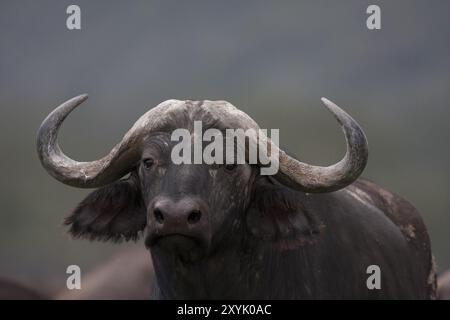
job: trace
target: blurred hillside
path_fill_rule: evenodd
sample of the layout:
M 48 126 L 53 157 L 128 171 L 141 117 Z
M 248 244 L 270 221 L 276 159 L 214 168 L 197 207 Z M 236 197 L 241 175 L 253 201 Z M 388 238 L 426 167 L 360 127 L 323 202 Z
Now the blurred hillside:
M 280 128 L 280 144 L 306 161 L 324 165 L 339 160 L 345 151 L 344 139 L 336 123 L 320 104 L 320 96 L 328 97 L 349 112 L 364 128 L 370 142 L 370 158 L 365 176 L 410 200 L 421 212 L 430 231 L 435 256 L 441 269 L 450 268 L 450 151 L 448 146 L 450 137 L 450 2 L 445 0 L 349 1 L 233 1 L 130 1 L 113 4 L 109 1 L 75 1 L 82 9 L 82 31 L 68 31 L 65 26 L 66 8 L 72 1 L 10 1 L 0 3 L 0 132 L 2 175 L 0 182 L 0 275 L 23 280 L 53 290 L 64 284 L 66 265 L 77 264 L 86 269 L 100 262 L 122 245 L 94 244 L 69 239 L 61 225 L 62 218 L 89 192 L 64 186 L 51 178 L 40 165 L 35 152 L 35 134 L 41 122 L 54 107 L 67 99 L 84 92 L 90 93 L 90 99 L 67 120 L 61 133 L 60 144 L 67 154 L 79 160 L 91 160 L 106 154 L 141 114 L 162 101 L 169 99 L 225 99 L 247 112 L 265 128 Z M 379 4 L 382 11 L 382 30 L 370 32 L 365 25 L 367 5 Z

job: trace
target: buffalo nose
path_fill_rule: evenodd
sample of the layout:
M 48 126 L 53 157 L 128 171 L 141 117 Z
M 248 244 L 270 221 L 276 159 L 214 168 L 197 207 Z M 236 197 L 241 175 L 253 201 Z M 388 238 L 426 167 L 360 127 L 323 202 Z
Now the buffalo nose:
M 155 203 L 153 210 L 153 214 L 156 222 L 161 225 L 177 225 L 181 227 L 187 225 L 193 225 L 199 223 L 201 220 L 203 215 L 199 205 L 192 201 L 180 201 L 176 203 L 167 200 Z

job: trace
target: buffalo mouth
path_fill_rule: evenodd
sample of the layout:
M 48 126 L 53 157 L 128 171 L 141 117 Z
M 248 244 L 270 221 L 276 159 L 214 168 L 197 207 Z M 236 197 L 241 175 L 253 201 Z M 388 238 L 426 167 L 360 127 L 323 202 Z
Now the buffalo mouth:
M 206 254 L 207 248 L 207 243 L 203 240 L 192 236 L 179 233 L 172 233 L 174 234 L 158 235 L 148 235 L 145 240 L 146 247 L 156 254 L 170 254 L 180 259 L 181 261 L 186 263 L 198 261 Z

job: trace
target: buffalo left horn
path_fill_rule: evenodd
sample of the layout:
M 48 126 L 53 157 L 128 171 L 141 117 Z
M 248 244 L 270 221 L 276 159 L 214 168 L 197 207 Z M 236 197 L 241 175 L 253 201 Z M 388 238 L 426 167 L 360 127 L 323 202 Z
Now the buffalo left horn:
M 137 163 L 140 158 L 143 139 L 145 135 L 159 128 L 164 122 L 165 117 L 172 113 L 176 113 L 180 108 L 184 108 L 183 104 L 177 101 L 169 100 L 150 110 L 141 117 L 125 135 L 120 143 L 113 148 L 108 155 L 98 160 L 87 162 L 79 162 L 72 159 L 65 155 L 61 150 L 57 142 L 58 132 L 61 125 L 70 112 L 87 99 L 87 95 L 83 94 L 66 101 L 49 114 L 42 124 L 38 131 L 37 138 L 37 151 L 41 162 L 45 169 L 56 179 L 68 185 L 83 188 L 94 188 L 106 185 L 120 178 L 130 171 L 131 167 Z

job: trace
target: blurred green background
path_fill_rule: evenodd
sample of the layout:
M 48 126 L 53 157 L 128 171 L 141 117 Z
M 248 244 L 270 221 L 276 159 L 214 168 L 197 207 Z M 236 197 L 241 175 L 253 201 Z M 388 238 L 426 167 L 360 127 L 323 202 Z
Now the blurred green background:
M 71 240 L 61 225 L 62 219 L 89 191 L 68 187 L 52 179 L 39 164 L 35 149 L 35 134 L 41 122 L 53 108 L 67 99 L 84 92 L 90 93 L 90 99 L 68 118 L 61 132 L 60 144 L 68 155 L 78 160 L 92 160 L 105 155 L 140 115 L 166 99 L 226 99 L 251 115 L 264 128 L 280 128 L 280 145 L 306 161 L 324 165 L 338 161 L 346 150 L 342 133 L 332 117 L 321 105 L 320 97 L 324 96 L 334 101 L 347 111 L 362 125 L 369 139 L 370 157 L 365 176 L 410 200 L 421 212 L 430 232 L 433 248 L 440 270 L 450 268 L 450 149 L 450 2 L 445 0 L 421 1 L 333 1 L 120 1 L 31 1 L 2 1 L 0 5 L 0 133 L 2 175 L 0 181 L 0 276 L 17 279 L 51 293 L 65 285 L 67 264 L 77 264 L 87 271 L 124 246 Z M 82 31 L 66 30 L 66 7 L 74 2 L 81 7 Z M 366 28 L 366 9 L 369 4 L 378 4 L 381 8 L 382 30 L 372 32 Z

